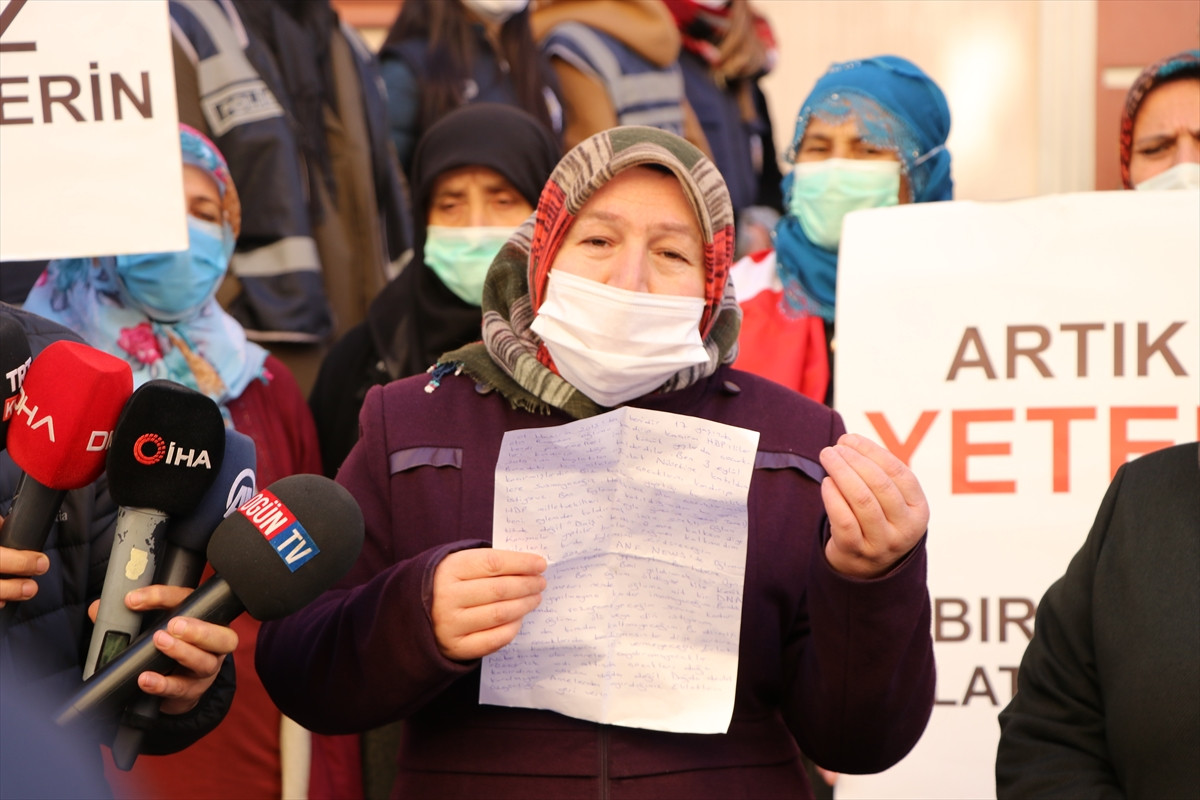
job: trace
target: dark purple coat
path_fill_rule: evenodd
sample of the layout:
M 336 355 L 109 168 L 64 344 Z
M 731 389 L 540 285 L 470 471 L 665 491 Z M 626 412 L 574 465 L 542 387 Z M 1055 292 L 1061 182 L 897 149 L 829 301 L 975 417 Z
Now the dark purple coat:
M 877 772 L 897 762 L 918 741 L 933 705 L 934 674 L 924 540 L 886 577 L 868 581 L 846 578 L 832 571 L 823 555 L 824 521 L 818 453 L 844 431 L 837 413 L 764 379 L 723 367 L 711 378 L 679 391 L 640 399 L 633 406 L 695 416 L 761 432 L 749 497 L 749 530 L 736 701 L 729 733 L 718 735 L 678 734 L 601 725 L 544 711 L 478 705 L 479 662 L 458 663 L 440 656 L 429 617 L 433 571 L 445 553 L 488 544 L 491 536 L 494 471 L 504 430 L 563 425 L 568 417 L 515 411 L 495 392 L 480 394 L 468 378 L 448 378 L 431 394 L 422 375 L 370 390 L 361 415 L 362 436 L 337 476 L 362 505 L 368 538 L 359 561 L 339 586 L 289 618 L 262 626 L 256 662 L 264 682 L 284 713 L 318 733 L 353 733 L 402 718 L 407 721 L 394 797 L 690 797 L 811 797 L 799 756 L 800 749 L 822 766 L 845 772 Z

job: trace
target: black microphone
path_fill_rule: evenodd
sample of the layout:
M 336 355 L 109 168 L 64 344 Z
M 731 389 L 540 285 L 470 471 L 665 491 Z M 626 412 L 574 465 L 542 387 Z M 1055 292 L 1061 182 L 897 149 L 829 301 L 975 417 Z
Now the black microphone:
M 152 584 L 168 517 L 193 512 L 214 480 L 222 464 L 225 443 L 224 422 L 216 402 L 201 393 L 169 380 L 152 380 L 143 385 L 133 393 L 117 421 L 106 463 L 110 495 L 119 507 L 111 553 L 83 673 L 85 679 L 125 649 L 141 629 L 141 614 L 125 607 L 126 593 Z
M 214 481 L 195 510 L 185 517 L 172 517 L 167 524 L 165 537 L 166 545 L 154 579 L 157 584 L 195 588 L 199 583 L 207 562 L 206 549 L 214 529 L 240 506 L 253 497 L 256 491 L 256 455 L 254 442 L 251 438 L 232 429 L 226 429 L 223 464 Z M 125 712 L 111 747 L 114 764 L 125 772 L 131 769 L 140 751 L 145 731 L 151 727 L 158 716 L 161 698 L 138 691 Z M 163 614 L 152 619 L 151 627 L 166 618 Z
M 242 505 L 251 499 L 257 493 L 256 470 L 256 446 L 250 437 L 228 427 L 225 431 L 225 445 L 222 465 L 209 489 L 191 514 L 169 519 L 166 530 L 166 546 L 154 582 L 165 585 L 197 587 L 207 562 L 207 546 L 215 529 Z
M 28 339 L 21 325 L 12 316 L 4 315 L 0 317 L 0 371 L 2 375 L 3 409 L 0 415 L 0 449 L 5 449 L 8 426 L 18 400 L 22 384 L 32 360 Z
M 301 474 L 280 479 L 248 501 L 216 529 L 208 546 L 208 558 L 217 573 L 175 610 L 170 617 L 188 616 L 225 626 L 244 610 L 263 621 L 281 618 L 305 606 L 344 576 L 357 558 L 363 544 L 364 524 L 360 508 L 346 489 L 321 475 Z M 104 669 L 96 673 L 56 714 L 55 720 L 61 727 L 117 711 L 138 691 L 137 678 L 145 670 L 167 673 L 177 662 L 158 651 L 153 642 L 153 633 L 166 628 L 169 618 L 141 636 Z

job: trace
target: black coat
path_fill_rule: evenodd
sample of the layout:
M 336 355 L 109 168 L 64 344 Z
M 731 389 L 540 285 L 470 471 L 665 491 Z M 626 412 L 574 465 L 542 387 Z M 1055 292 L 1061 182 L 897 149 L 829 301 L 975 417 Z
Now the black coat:
M 1086 542 L 1072 560 L 1064 576 L 1050 587 L 1037 610 L 1036 631 L 1019 666 L 1018 692 L 1000 716 L 1001 733 L 996 768 L 998 797 L 1193 798 L 1200 789 L 1200 448 L 1194 442 L 1154 452 L 1121 467 L 1111 483 Z

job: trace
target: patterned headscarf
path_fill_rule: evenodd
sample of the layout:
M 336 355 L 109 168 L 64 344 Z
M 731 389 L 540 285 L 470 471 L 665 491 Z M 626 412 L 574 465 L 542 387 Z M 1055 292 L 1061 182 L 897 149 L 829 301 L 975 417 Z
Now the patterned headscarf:
M 787 156 L 793 162 L 812 116 L 837 125 L 854 114 L 862 137 L 873 145 L 896 152 L 912 192 L 912 203 L 952 200 L 951 156 L 944 146 L 950 131 L 950 112 L 945 96 L 936 83 L 914 63 L 896 56 L 887 55 L 833 64 L 817 82 L 798 113 L 795 130 Z M 837 254 L 822 249 L 808 240 L 795 216 L 785 215 L 776 226 L 777 264 L 789 306 L 796 311 L 818 315 L 830 321 L 834 319 Z M 786 199 L 794 182 L 794 173 L 789 173 L 781 184 Z
M 1140 107 L 1149 93 L 1162 84 L 1177 79 L 1187 77 L 1200 77 L 1200 49 L 1192 49 L 1169 56 L 1147 67 L 1134 82 L 1127 95 L 1120 122 L 1119 147 L 1120 169 L 1123 184 L 1126 189 L 1133 189 L 1130 177 L 1130 165 L 1132 154 L 1133 129 Z
M 247 339 L 244 330 L 212 297 L 187 319 L 169 323 L 151 319 L 127 293 L 116 272 L 114 256 L 52 260 L 31 291 L 23 306 L 26 310 L 56 321 L 79 334 L 88 344 L 126 360 L 132 368 L 136 387 L 152 379 L 168 379 L 202 392 L 217 402 L 230 422 L 225 404 L 238 397 L 253 380 L 269 378 L 264 368 L 267 351 Z M 180 124 L 182 162 L 202 169 L 217 185 L 223 208 L 222 228 L 227 259 L 231 255 L 241 220 L 240 202 L 223 156 L 207 138 L 191 127 Z
M 445 354 L 434 371 L 433 388 L 447 370 L 463 368 L 475 378 L 501 391 L 514 406 L 540 411 L 556 407 L 579 419 L 605 410 L 555 373 L 553 362 L 538 336 L 528 329 L 544 299 L 549 271 L 572 223 L 589 198 L 621 171 L 635 166 L 660 165 L 676 176 L 701 228 L 705 274 L 705 307 L 699 327 L 710 360 L 675 374 L 659 391 L 675 391 L 713 373 L 720 364 L 734 361 L 741 316 L 728 278 L 734 246 L 733 214 L 727 188 L 715 165 L 690 143 L 670 133 L 649 127 L 625 126 L 597 133 L 577 146 L 560 161 L 543 190 L 534 216 L 525 222 L 501 250 L 488 273 L 483 294 L 483 342 Z

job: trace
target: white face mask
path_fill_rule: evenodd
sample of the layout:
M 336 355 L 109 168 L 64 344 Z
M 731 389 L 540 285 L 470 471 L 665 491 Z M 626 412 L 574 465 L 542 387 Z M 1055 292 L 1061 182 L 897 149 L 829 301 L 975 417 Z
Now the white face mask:
M 473 12 L 484 21 L 499 24 L 503 23 L 516 14 L 522 11 L 528 6 L 529 0 L 462 0 L 462 4 L 469 10 Z M 436 0 L 440 2 L 445 0 Z
M 1192 162 L 1186 162 L 1177 165 L 1135 185 L 1136 190 L 1168 190 L 1189 189 L 1194 190 L 1200 188 L 1200 163 Z
M 543 340 L 562 377 L 601 406 L 612 407 L 654 391 L 680 370 L 709 361 L 698 328 L 706 303 L 700 298 L 645 293 L 620 289 L 571 274 L 551 271 L 548 277 L 546 297 L 530 328 Z

